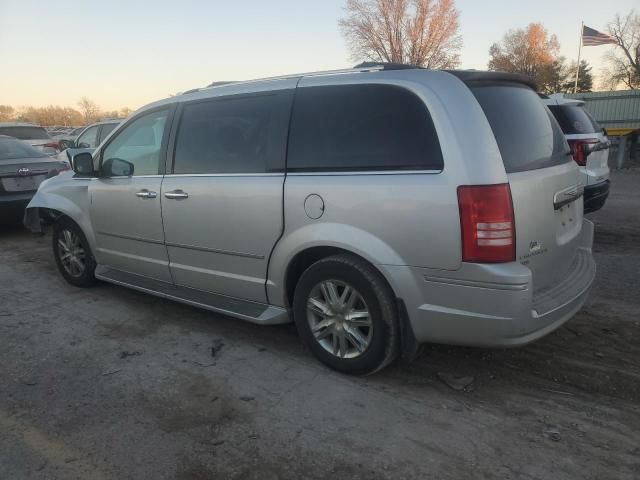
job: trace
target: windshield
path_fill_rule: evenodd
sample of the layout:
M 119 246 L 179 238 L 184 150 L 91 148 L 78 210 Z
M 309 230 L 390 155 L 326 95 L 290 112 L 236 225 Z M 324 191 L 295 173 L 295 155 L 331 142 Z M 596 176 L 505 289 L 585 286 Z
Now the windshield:
M 47 157 L 47 155 L 40 151 L 18 140 L 10 138 L 0 138 L 0 160 L 6 160 L 26 158 L 34 158 Z
M 33 126 L 11 126 L 7 127 L 0 127 L 0 135 L 5 135 L 20 139 L 21 140 L 33 140 L 31 139 L 44 140 L 51 138 L 47 132 L 41 127 Z

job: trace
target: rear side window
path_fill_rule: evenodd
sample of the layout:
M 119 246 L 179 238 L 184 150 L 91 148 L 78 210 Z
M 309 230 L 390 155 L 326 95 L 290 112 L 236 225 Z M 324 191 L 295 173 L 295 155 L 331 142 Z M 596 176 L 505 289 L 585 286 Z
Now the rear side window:
M 569 147 L 560 128 L 550 112 L 544 106 L 535 92 L 529 87 L 513 83 L 492 84 L 480 83 L 470 86 L 473 93 L 480 104 L 491 126 L 503 160 L 506 172 L 511 173 L 549 167 L 571 161 Z
M 284 167 L 288 122 L 292 92 L 276 92 L 272 93 L 248 96 L 233 96 L 185 105 L 176 140 L 174 163 L 174 174 L 260 173 L 282 171 Z
M 11 136 L 18 139 L 23 140 L 35 139 L 40 140 L 51 139 L 50 135 L 41 127 L 19 126 L 13 127 L 0 127 L 0 135 L 4 135 Z
M 297 89 L 293 111 L 287 163 L 287 168 L 292 171 L 420 170 L 443 170 L 443 160 L 439 142 L 431 117 L 424 103 L 414 94 L 403 88 L 387 85 L 346 85 L 342 86 L 305 87 Z
M 565 134 L 577 134 L 598 133 L 603 130 L 598 124 L 583 107 L 575 105 L 552 105 L 548 107 L 553 114 Z

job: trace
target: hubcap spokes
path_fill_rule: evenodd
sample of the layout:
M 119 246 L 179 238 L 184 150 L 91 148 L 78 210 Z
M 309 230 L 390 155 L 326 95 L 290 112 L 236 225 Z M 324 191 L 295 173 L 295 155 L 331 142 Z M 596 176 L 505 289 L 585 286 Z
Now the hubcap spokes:
M 66 272 L 73 277 L 78 277 L 83 274 L 85 267 L 86 253 L 77 234 L 70 230 L 64 229 L 60 238 L 58 238 L 58 249 L 60 260 Z
M 359 356 L 369 347 L 373 334 L 373 326 L 369 310 L 362 296 L 351 286 L 346 283 L 335 280 L 326 280 L 316 285 L 311 292 L 307 302 L 307 318 L 314 337 L 325 350 L 334 355 L 341 358 L 354 358 Z

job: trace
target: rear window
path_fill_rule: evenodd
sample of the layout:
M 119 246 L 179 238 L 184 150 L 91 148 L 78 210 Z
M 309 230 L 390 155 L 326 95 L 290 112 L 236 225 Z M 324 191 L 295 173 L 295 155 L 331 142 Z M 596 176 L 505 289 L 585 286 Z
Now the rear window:
M 40 151 L 25 143 L 12 138 L 0 138 L 0 160 L 11 160 L 23 158 L 32 158 L 47 157 L 47 155 Z
M 507 173 L 517 172 L 549 167 L 571 161 L 570 149 L 558 124 L 533 90 L 526 86 L 513 83 L 491 84 L 480 83 L 469 86 L 480 104 L 490 124 L 497 142 Z
M 287 163 L 287 169 L 294 171 L 343 171 L 376 170 L 443 170 L 443 160 L 439 142 L 431 117 L 424 103 L 414 94 L 403 88 L 387 85 L 343 85 L 339 86 L 305 87 L 297 89 L 293 111 Z
M 21 140 L 35 139 L 40 140 L 50 139 L 51 138 L 47 132 L 43 128 L 39 127 L 21 126 L 17 126 L 13 127 L 0 127 L 0 135 L 5 135 L 20 139 Z
M 552 105 L 548 107 L 553 114 L 565 134 L 577 134 L 598 133 L 603 130 L 598 124 L 583 107 L 575 105 Z

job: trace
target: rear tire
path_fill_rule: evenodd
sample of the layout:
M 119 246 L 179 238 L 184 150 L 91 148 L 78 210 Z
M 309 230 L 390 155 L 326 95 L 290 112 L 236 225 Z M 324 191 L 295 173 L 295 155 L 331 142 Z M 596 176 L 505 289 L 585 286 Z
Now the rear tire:
M 54 256 L 56 263 L 60 272 L 67 282 L 78 287 L 89 287 L 95 284 L 96 280 L 94 275 L 96 263 L 87 240 L 81 229 L 71 220 L 63 217 L 56 222 L 53 227 L 52 240 L 52 244 Z
M 303 341 L 320 361 L 331 368 L 344 373 L 362 375 L 374 373 L 393 361 L 397 355 L 399 339 L 397 307 L 393 293 L 380 273 L 367 262 L 353 255 L 341 254 L 323 259 L 310 266 L 301 276 L 295 290 L 293 306 L 295 323 Z

